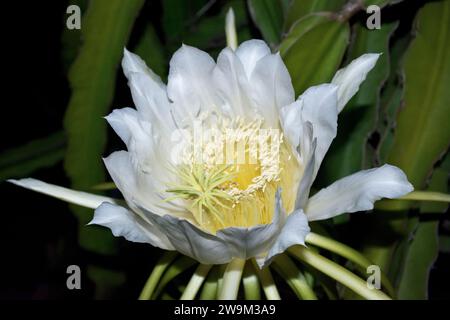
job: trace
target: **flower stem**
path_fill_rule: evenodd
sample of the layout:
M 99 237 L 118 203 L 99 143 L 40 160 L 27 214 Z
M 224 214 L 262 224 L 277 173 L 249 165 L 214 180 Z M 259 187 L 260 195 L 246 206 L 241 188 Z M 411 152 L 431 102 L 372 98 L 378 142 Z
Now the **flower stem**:
M 371 265 L 373 265 L 373 263 L 363 255 L 357 251 L 350 247 L 337 241 L 315 233 L 311 232 L 307 236 L 305 240 L 306 242 L 321 248 L 328 250 L 337 254 L 345 258 L 354 263 L 365 271 Z M 387 291 L 391 296 L 395 296 L 395 291 L 392 285 L 386 275 L 383 272 L 381 275 L 381 282 Z
M 267 299 L 270 300 L 281 300 L 281 298 L 269 268 L 268 267 L 261 269 L 259 269 L 259 267 L 254 259 L 252 259 L 252 263 L 261 283 L 262 287 Z
M 237 296 L 244 265 L 245 265 L 245 260 L 236 258 L 231 261 L 227 266 L 224 273 L 223 278 L 223 283 L 220 291 L 218 297 L 219 300 L 236 300 Z
M 293 256 L 299 260 L 308 264 L 344 285 L 358 294 L 367 299 L 374 300 L 390 300 L 390 297 L 381 291 L 376 289 L 369 289 L 366 282 L 345 268 L 330 260 L 307 248 L 299 246 L 295 246 L 288 250 Z
M 301 271 L 297 267 L 291 259 L 285 254 L 281 254 L 274 259 L 273 264 L 274 269 L 286 280 L 288 284 L 293 290 L 299 298 L 306 300 L 317 300 L 317 297 L 314 292 L 308 284 L 305 277 Z
M 213 265 L 210 265 L 200 264 L 195 271 L 188 284 L 181 297 L 180 296 L 180 300 L 193 300 L 202 285 L 212 266 Z
M 244 291 L 245 299 L 248 300 L 259 300 L 261 299 L 260 290 L 260 286 L 258 278 L 253 267 L 252 266 L 250 261 L 247 261 L 244 268 L 242 279 Z
M 172 262 L 178 254 L 176 251 L 166 251 L 163 255 L 154 268 L 147 281 L 144 287 L 139 296 L 139 300 L 147 300 L 151 299 L 152 294 L 158 283 L 162 275 L 167 268 Z
M 217 295 L 219 278 L 219 271 L 220 267 L 216 266 L 214 266 L 212 270 L 211 269 L 206 280 L 204 284 L 203 285 L 202 291 L 200 295 L 200 300 L 211 300 L 216 299 Z
M 227 44 L 228 48 L 229 46 L 232 50 L 236 50 L 238 43 L 236 30 L 235 23 L 235 17 L 234 12 L 232 8 L 230 8 L 227 13 L 226 17 L 225 28 Z

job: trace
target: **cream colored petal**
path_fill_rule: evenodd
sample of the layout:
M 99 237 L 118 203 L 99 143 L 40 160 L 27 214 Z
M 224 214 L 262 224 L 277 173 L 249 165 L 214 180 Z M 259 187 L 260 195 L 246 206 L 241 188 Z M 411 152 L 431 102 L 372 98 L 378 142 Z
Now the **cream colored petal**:
M 137 215 L 131 211 L 123 207 L 104 202 L 95 211 L 93 219 L 89 224 L 101 225 L 109 228 L 116 237 L 122 236 L 129 241 L 143 243 L 148 243 L 156 247 L 167 250 L 175 250 L 167 238 L 156 226 L 150 224 L 143 220 Z
M 387 164 L 382 167 L 361 171 L 341 179 L 335 182 L 327 188 L 321 190 L 311 198 L 309 200 L 305 211 L 309 221 L 327 219 L 343 213 L 349 213 L 359 211 L 371 210 L 374 206 L 374 202 L 382 198 L 387 198 L 391 199 L 400 197 L 412 191 L 413 187 L 408 181 L 406 176 L 401 169 Z
M 15 184 L 24 188 L 28 189 L 47 195 L 54 197 L 67 202 L 85 207 L 94 209 L 101 205 L 103 202 L 116 203 L 120 202 L 120 200 L 103 196 L 88 193 L 74 190 L 66 188 L 56 185 L 47 183 L 36 179 L 30 178 L 27 178 L 18 180 L 11 179 L 7 181 Z

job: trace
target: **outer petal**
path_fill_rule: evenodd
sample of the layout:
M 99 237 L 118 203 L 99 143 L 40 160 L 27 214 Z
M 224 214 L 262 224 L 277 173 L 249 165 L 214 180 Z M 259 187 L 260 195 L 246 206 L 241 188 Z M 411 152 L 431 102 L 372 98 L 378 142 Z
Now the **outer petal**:
M 239 58 L 243 66 L 248 79 L 249 79 L 255 67 L 257 62 L 264 57 L 271 54 L 271 50 L 270 49 L 265 42 L 261 40 L 257 40 L 253 39 L 254 40 L 249 40 L 244 42 L 240 44 L 236 51 L 236 54 Z
M 237 228 L 235 227 L 223 229 L 218 232 L 217 236 L 225 241 L 230 247 L 233 257 L 238 257 L 244 259 L 260 256 L 260 255 L 268 250 L 277 238 L 286 219 L 285 215 L 286 215 L 281 204 L 281 196 L 279 190 L 276 195 L 276 206 L 273 220 L 270 224 L 264 225 L 260 225 L 249 228 Z
M 348 213 L 373 209 L 373 203 L 382 198 L 395 198 L 400 197 L 412 191 L 413 187 L 408 181 L 406 175 L 397 167 L 389 165 L 383 165 L 382 167 L 361 171 L 337 181 L 328 187 L 321 190 L 311 198 L 309 200 L 305 211 L 310 221 L 326 219 L 347 212 Z
M 120 200 L 88 193 L 74 190 L 51 184 L 46 183 L 42 181 L 30 178 L 15 180 L 11 179 L 7 181 L 19 186 L 41 193 L 57 198 L 64 201 L 85 207 L 90 208 L 96 208 L 102 204 L 103 202 L 116 203 L 120 202 Z
M 233 257 L 228 245 L 225 241 L 211 234 L 205 232 L 201 230 L 188 221 L 169 215 L 160 216 L 149 211 L 144 208 L 140 208 L 145 214 L 145 216 L 165 234 L 172 245 L 176 250 L 185 255 L 189 256 L 203 264 L 221 264 L 229 262 Z
M 267 255 L 264 258 L 256 259 L 261 269 L 262 268 L 270 264 L 273 258 L 277 255 L 284 252 L 285 250 L 294 245 L 299 245 L 297 244 L 305 245 L 305 239 L 310 230 L 307 217 L 305 215 L 302 210 L 296 210 L 288 216 L 286 223 L 281 231 L 281 232 L 273 245 L 270 249 Z
M 220 230 L 216 235 L 205 232 L 186 220 L 168 215 L 160 216 L 142 208 L 140 208 L 153 225 L 157 225 L 168 238 L 171 243 L 176 250 L 197 260 L 202 263 L 209 264 L 221 264 L 229 262 L 233 258 L 241 258 L 245 259 L 258 256 L 266 252 L 276 240 L 285 221 L 285 214 L 282 210 L 281 202 L 279 193 L 277 193 L 277 205 L 275 214 L 272 223 L 265 225 L 260 225 L 250 228 L 239 228 L 233 227 Z
M 121 206 L 118 206 L 105 202 L 95 210 L 94 218 L 92 220 L 89 224 L 101 225 L 110 228 L 114 236 L 118 237 L 121 236 L 130 241 L 142 243 L 149 243 L 154 246 L 167 250 L 174 250 L 166 236 L 154 226 L 144 221 L 134 213 Z
M 375 65 L 380 55 L 381 54 L 365 54 L 354 60 L 346 67 L 337 71 L 337 72 L 331 82 L 339 86 L 338 95 L 338 111 L 340 112 L 348 102 L 359 89 L 360 85 L 365 79 L 368 73 Z

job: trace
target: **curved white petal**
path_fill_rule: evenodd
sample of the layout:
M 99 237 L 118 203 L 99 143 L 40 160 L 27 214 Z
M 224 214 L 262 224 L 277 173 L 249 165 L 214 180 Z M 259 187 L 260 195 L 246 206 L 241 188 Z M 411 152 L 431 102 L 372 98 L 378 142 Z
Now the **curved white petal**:
M 154 124 L 162 129 L 174 129 L 174 124 L 170 112 L 170 105 L 165 84 L 161 80 L 153 71 L 148 68 L 143 60 L 138 56 L 124 49 L 124 56 L 122 60 L 122 65 L 124 73 L 128 80 L 128 84 L 130 88 L 135 105 L 137 109 L 147 121 L 152 121 Z
M 142 243 L 148 243 L 156 247 L 167 250 L 174 250 L 173 246 L 170 243 L 165 235 L 154 226 L 144 221 L 134 213 L 123 207 L 104 202 L 95 211 L 93 218 L 89 225 L 95 224 L 110 228 L 114 236 L 118 237 L 121 236 L 130 241 Z
M 88 193 L 80 191 L 73 190 L 52 184 L 47 183 L 36 179 L 30 178 L 17 180 L 11 179 L 7 181 L 14 184 L 15 184 L 24 188 L 28 189 L 44 194 L 57 198 L 64 201 L 85 207 L 94 209 L 101 205 L 103 202 L 116 203 L 120 202 L 120 200 L 103 196 Z
M 305 211 L 307 216 L 310 221 L 326 219 L 346 212 L 348 213 L 373 209 L 373 203 L 382 198 L 398 198 L 412 191 L 413 187 L 408 181 L 406 176 L 401 169 L 387 164 L 382 167 L 361 171 L 341 179 L 335 182 L 327 188 L 321 190 L 311 198 L 309 200 Z
M 240 116 L 246 118 L 253 115 L 251 102 L 248 95 L 249 85 L 248 80 L 245 73 L 244 68 L 240 60 L 235 53 L 230 48 L 226 48 L 221 51 L 217 59 L 217 64 L 213 71 L 213 78 L 214 84 L 223 103 L 222 109 L 227 114 L 235 117 Z
M 296 199 L 295 204 L 295 209 L 303 209 L 307 202 L 312 184 L 314 180 L 315 168 L 315 153 L 317 142 L 315 138 L 311 144 L 311 152 L 307 154 L 310 156 L 304 158 L 304 163 L 305 161 L 303 173 L 298 187 Z
M 381 54 L 365 54 L 352 61 L 348 66 L 337 71 L 333 79 L 332 78 L 332 83 L 339 86 L 338 95 L 338 111 L 340 112 L 351 98 L 354 96 L 359 89 L 361 83 L 365 80 L 368 73 L 375 65 L 380 55 Z
M 286 67 L 279 54 L 280 53 L 268 55 L 258 60 L 251 74 L 250 83 L 251 96 L 261 114 L 262 114 L 267 122 L 272 128 L 278 127 L 279 112 L 283 107 L 294 102 L 295 95 L 290 76 Z
M 284 136 L 295 151 L 300 145 L 300 149 L 304 146 L 300 142 L 303 135 L 303 123 L 301 115 L 302 102 L 298 100 L 294 102 L 281 108 L 279 115 L 281 124 L 283 131 Z
M 129 78 L 132 73 L 142 73 L 147 74 L 152 77 L 156 81 L 161 82 L 160 78 L 153 71 L 147 67 L 146 63 L 137 55 L 131 52 L 124 48 L 123 55 L 122 64 L 122 68 L 126 77 Z
M 153 213 L 143 208 L 139 208 L 144 212 L 146 217 L 155 225 L 157 225 L 168 238 L 174 248 L 180 252 L 195 259 L 201 263 L 210 264 L 221 264 L 229 262 L 232 258 L 240 258 L 244 259 L 260 256 L 269 250 L 269 249 L 276 240 L 285 222 L 285 215 L 281 205 L 280 194 L 277 192 L 276 209 L 273 220 L 270 224 L 264 225 L 260 225 L 249 228 L 233 227 L 222 229 L 215 235 L 205 232 L 187 220 L 168 215 L 161 216 Z
M 227 243 L 218 237 L 205 232 L 186 220 L 169 215 L 160 216 L 144 208 L 140 208 L 148 219 L 155 225 L 157 225 L 166 236 L 174 248 L 181 253 L 190 257 L 204 264 L 221 264 L 229 262 L 233 257 L 231 252 Z
M 161 147 L 161 136 L 167 137 L 164 131 L 158 130 L 160 128 L 154 126 L 154 123 L 148 121 L 142 118 L 136 110 L 130 108 L 114 109 L 112 113 L 105 117 L 114 130 L 119 135 L 126 145 L 133 162 L 135 166 L 144 172 L 148 173 L 152 173 L 160 178 L 165 177 L 167 174 L 161 164 L 166 163 L 170 160 L 171 140 L 166 138 L 164 142 L 164 147 Z
M 254 40 L 249 40 L 244 42 L 240 44 L 236 51 L 236 54 L 239 58 L 243 66 L 248 79 L 249 79 L 255 67 L 257 62 L 262 58 L 266 56 L 271 54 L 271 50 L 264 41 L 260 40 L 252 39 Z
M 138 113 L 135 109 L 129 108 L 123 108 L 121 109 L 115 109 L 107 116 L 105 118 L 117 134 L 127 146 L 131 143 L 131 139 L 140 135 L 145 133 L 146 136 L 151 137 L 151 127 L 150 123 L 146 121 L 142 121 Z
M 240 228 L 234 227 L 223 229 L 217 232 L 217 236 L 225 241 L 229 246 L 233 256 L 238 258 L 245 259 L 259 256 L 268 250 L 277 238 L 286 219 L 286 214 L 281 204 L 281 197 L 279 189 L 276 195 L 276 205 L 273 219 L 270 224 L 263 225 L 259 225 L 249 228 Z
M 277 255 L 284 252 L 285 250 L 294 245 L 305 245 L 305 240 L 306 236 L 310 233 L 310 228 L 308 224 L 308 220 L 306 216 L 302 210 L 297 210 L 289 215 L 284 226 L 275 242 L 272 246 L 267 254 L 264 258 L 258 258 L 257 262 L 261 269 L 262 268 L 270 264 L 273 258 Z
M 338 114 L 337 107 L 337 95 L 338 87 L 333 84 L 323 84 L 307 89 L 299 98 L 302 106 L 301 111 L 301 116 L 303 120 L 311 123 L 313 128 L 313 137 L 317 140 L 317 144 L 315 152 L 315 165 L 313 179 L 314 179 L 319 169 L 321 163 L 324 157 L 337 133 L 337 118 Z
M 220 105 L 212 81 L 212 72 L 215 66 L 214 60 L 205 52 L 191 46 L 184 45 L 175 52 L 170 62 L 170 66 L 167 90 L 170 100 L 174 102 L 174 108 L 181 120 L 189 119 L 193 119 L 202 111 L 215 109 Z
M 164 191 L 166 187 L 163 179 L 169 179 L 167 171 L 155 170 L 157 164 L 155 162 L 155 168 L 149 172 L 144 171 L 138 164 L 134 163 L 128 152 L 124 151 L 118 151 L 113 153 L 104 160 L 105 165 L 111 177 L 131 208 L 136 211 L 136 206 L 132 206 L 135 202 L 147 209 L 162 215 L 169 213 L 180 216 L 190 217 L 186 210 L 180 206 L 178 206 L 176 201 L 168 202 L 164 201 L 165 197 Z

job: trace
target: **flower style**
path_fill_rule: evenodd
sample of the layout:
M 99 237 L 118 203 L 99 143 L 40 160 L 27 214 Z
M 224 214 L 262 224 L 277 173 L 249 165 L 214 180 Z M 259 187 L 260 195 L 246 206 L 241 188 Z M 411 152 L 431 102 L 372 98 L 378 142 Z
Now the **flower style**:
M 272 54 L 268 46 L 261 40 L 251 40 L 243 43 L 234 51 L 228 47 L 222 50 L 216 62 L 205 52 L 184 44 L 171 58 L 167 87 L 145 64 L 138 56 L 125 50 L 122 65 L 129 84 L 136 109 L 126 108 L 114 111 L 105 118 L 127 146 L 128 151 L 117 151 L 104 159 L 107 169 L 126 201 L 126 205 L 114 199 L 71 190 L 32 179 L 9 180 L 15 184 L 91 208 L 96 208 L 92 223 L 110 228 L 115 236 L 122 236 L 131 241 L 147 243 L 165 250 L 176 250 L 205 264 L 224 264 L 236 258 L 242 259 L 255 258 L 261 267 L 268 265 L 274 257 L 293 245 L 305 243 L 305 238 L 310 231 L 308 221 L 327 219 L 340 214 L 372 209 L 375 201 L 381 198 L 396 198 L 411 192 L 413 188 L 402 171 L 390 165 L 358 172 L 342 179 L 310 196 L 310 189 L 329 146 L 336 135 L 338 114 L 356 92 L 378 59 L 379 54 L 365 54 L 337 72 L 331 82 L 309 88 L 296 101 L 289 74 L 279 54 Z M 199 123 L 203 128 L 212 129 L 231 141 L 232 147 L 258 137 L 257 146 L 270 140 L 275 152 L 256 150 L 255 146 L 244 148 L 244 155 L 240 162 L 236 161 L 239 155 L 233 155 L 226 161 L 218 161 L 217 151 L 223 151 L 226 147 L 207 136 L 201 145 L 195 139 L 195 128 Z M 263 132 L 280 132 L 278 136 L 264 137 Z

